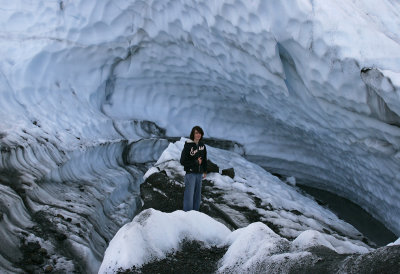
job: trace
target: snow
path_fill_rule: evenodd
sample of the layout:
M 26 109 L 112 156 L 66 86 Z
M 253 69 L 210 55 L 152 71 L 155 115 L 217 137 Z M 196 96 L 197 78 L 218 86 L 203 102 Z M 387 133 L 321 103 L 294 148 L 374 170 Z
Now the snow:
M 291 244 L 299 249 L 305 249 L 314 246 L 324 246 L 340 254 L 351 253 L 366 253 L 369 251 L 366 247 L 355 244 L 349 241 L 341 240 L 329 235 L 312 230 L 308 230 L 301 233 Z
M 227 227 L 204 214 L 196 211 L 184 212 L 180 210 L 170 213 L 165 213 L 152 209 L 147 209 L 135 217 L 132 222 L 125 225 L 119 230 L 110 243 L 106 251 L 99 273 L 115 273 L 115 272 L 141 266 L 152 261 L 162 259 L 178 250 L 183 240 L 196 241 L 202 242 L 209 246 L 229 246 L 227 251 L 219 263 L 218 272 L 253 272 L 258 267 L 265 265 L 266 261 L 271 260 L 283 262 L 289 257 L 293 260 L 301 260 L 311 254 L 304 250 L 310 247 L 322 245 L 340 253 L 368 253 L 368 248 L 358 246 L 345 241 L 340 241 L 331 236 L 310 230 L 304 232 L 291 242 L 279 236 L 264 224 L 259 222 L 253 223 L 246 227 L 231 232 Z
M 236 265 L 242 265 L 243 269 L 244 270 L 251 265 L 264 260 L 265 258 L 283 250 L 289 245 L 289 241 L 283 239 L 262 223 L 254 223 L 245 228 L 239 229 L 231 233 L 226 239 L 225 244 L 230 245 L 228 250 L 222 259 L 221 266 L 218 271 L 224 271 L 229 269 L 231 272 Z
M 225 238 L 230 232 L 228 228 L 204 214 L 196 211 L 177 211 L 170 213 L 165 213 L 152 209 L 147 209 L 135 217 L 132 222 L 125 225 L 119 230 L 110 243 L 105 253 L 103 262 L 98 273 L 115 273 L 119 268 L 128 269 L 134 266 L 140 266 L 155 259 L 163 259 L 167 254 L 178 250 L 180 243 L 184 240 L 195 240 L 203 242 L 210 246 L 220 245 Z
M 228 250 L 220 261 L 218 271 L 220 273 L 256 273 L 274 271 L 274 265 L 279 265 L 284 268 L 288 264 L 296 263 L 300 264 L 312 257 L 311 253 L 306 250 L 311 247 L 324 246 L 340 254 L 348 253 L 361 254 L 368 252 L 367 248 L 355 245 L 347 241 L 340 241 L 329 235 L 310 230 L 305 231 L 292 241 L 289 241 L 276 234 L 264 224 L 258 222 L 232 232 L 226 239 L 225 244 L 229 246 Z M 279 271 L 287 272 L 280 268 Z

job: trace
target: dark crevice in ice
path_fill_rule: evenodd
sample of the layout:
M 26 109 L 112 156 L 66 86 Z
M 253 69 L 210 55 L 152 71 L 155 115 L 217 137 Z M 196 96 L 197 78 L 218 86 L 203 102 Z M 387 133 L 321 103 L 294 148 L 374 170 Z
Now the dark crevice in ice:
M 314 197 L 319 204 L 325 206 L 335 213 L 340 218 L 354 226 L 357 229 L 365 236 L 369 245 L 377 247 L 383 246 L 395 241 L 398 237 L 381 223 L 378 221 L 362 208 L 349 200 L 327 191 L 299 184 L 296 185 L 310 195 Z

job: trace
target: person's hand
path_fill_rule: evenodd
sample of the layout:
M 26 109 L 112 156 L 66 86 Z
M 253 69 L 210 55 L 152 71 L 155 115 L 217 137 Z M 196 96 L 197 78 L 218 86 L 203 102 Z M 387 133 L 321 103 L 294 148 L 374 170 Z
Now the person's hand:
M 202 158 L 200 157 L 199 156 L 198 161 L 199 165 L 203 164 L 202 163 Z
M 207 173 L 203 173 L 203 179 L 206 178 Z

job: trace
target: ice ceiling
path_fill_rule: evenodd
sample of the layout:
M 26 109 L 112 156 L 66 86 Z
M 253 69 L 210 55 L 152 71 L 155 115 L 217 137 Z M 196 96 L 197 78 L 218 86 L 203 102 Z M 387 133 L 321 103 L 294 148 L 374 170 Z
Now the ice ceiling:
M 1 168 L 15 168 L 29 178 L 40 178 L 65 161 L 63 152 L 89 148 L 104 143 L 126 139 L 135 140 L 148 136 L 172 137 L 187 136 L 192 126 L 199 123 L 205 130 L 206 137 L 234 141 L 241 145 L 246 156 L 272 172 L 295 177 L 304 183 L 331 191 L 348 198 L 362 206 L 400 236 L 400 172 L 400 33 L 400 3 L 391 0 L 381 1 L 377 7 L 375 1 L 305 1 L 180 1 L 176 0 L 160 1 L 67 1 L 4 1 L 0 14 L 0 108 Z

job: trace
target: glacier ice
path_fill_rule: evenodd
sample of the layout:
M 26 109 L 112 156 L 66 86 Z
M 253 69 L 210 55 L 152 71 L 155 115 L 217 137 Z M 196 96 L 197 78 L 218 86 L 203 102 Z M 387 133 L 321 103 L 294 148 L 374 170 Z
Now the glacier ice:
M 41 146 L 30 146 L 2 154 L 2 163 L 5 167 L 20 166 L 19 171 L 0 169 L 1 193 L 0 207 L 2 215 L 0 230 L 2 244 L 8 248 L 1 250 L 1 256 L 11 263 L 4 269 L 13 272 L 12 264 L 18 265 L 20 261 L 25 261 L 27 254 L 20 250 L 22 246 L 37 242 L 50 253 L 56 253 L 50 259 L 58 262 L 57 270 L 63 272 L 77 271 L 94 273 L 98 270 L 107 244 L 121 226 L 131 220 L 140 206 L 139 187 L 146 168 L 146 162 L 156 160 L 167 145 L 169 141 L 154 139 L 144 139 L 136 141 L 120 141 L 68 152 L 56 154 L 57 150 L 53 150 L 46 154 Z M 140 151 L 143 155 L 139 157 L 133 154 L 132 151 Z
M 100 213 L 89 222 L 97 243 L 90 248 L 99 260 L 104 250 L 100 243 L 107 241 L 135 207 L 125 208 L 119 203 L 126 198 L 125 190 L 135 192 L 147 161 L 154 160 L 165 144 L 142 144 L 155 150 L 146 155 L 138 145 L 132 159 L 136 167 L 126 170 L 120 167 L 130 144 L 141 139 L 185 136 L 195 123 L 205 128 L 206 137 L 229 140 L 239 145 L 246 157 L 272 172 L 296 178 L 296 182 L 325 189 L 345 197 L 362 206 L 399 236 L 400 184 L 399 170 L 400 122 L 399 94 L 400 90 L 400 4 L 391 0 L 380 1 L 379 6 L 372 0 L 363 1 L 323 0 L 247 1 L 156 0 L 104 1 L 1 1 L 0 24 L 0 170 L 7 173 L 2 181 L 2 205 L 12 201 L 17 207 L 3 212 L 3 222 L 15 214 L 24 222 L 16 227 L 23 230 L 31 225 L 31 216 L 53 201 L 55 205 L 69 208 L 62 191 L 77 186 L 72 198 L 79 198 L 80 189 L 89 188 L 106 213 L 121 205 L 120 213 L 106 218 Z M 9 223 L 1 227 L 13 238 L 17 235 Z M 86 215 L 94 217 L 95 210 L 82 207 Z M 111 229 L 99 225 L 109 218 Z M 16 170 L 12 176 L 5 170 Z M 101 181 L 105 186 L 92 185 Z M 103 172 L 111 172 L 102 178 Z

